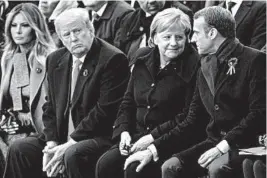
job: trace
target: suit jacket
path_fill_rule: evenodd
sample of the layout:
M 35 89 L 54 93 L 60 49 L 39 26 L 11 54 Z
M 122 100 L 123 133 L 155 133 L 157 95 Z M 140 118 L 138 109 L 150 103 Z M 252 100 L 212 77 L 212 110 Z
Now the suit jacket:
M 240 43 L 236 43 L 235 47 L 231 51 L 232 46 L 228 45 L 229 54 L 224 55 L 225 61 L 220 65 L 215 82 L 215 94 L 213 96 L 208 85 L 208 82 L 203 74 L 202 69 L 198 72 L 196 89 L 186 118 L 182 123 L 168 122 L 153 130 L 152 134 L 155 139 L 155 144 L 161 155 L 167 145 L 175 142 L 178 143 L 187 135 L 193 133 L 193 129 L 197 128 L 197 123 L 208 120 L 209 122 L 206 128 L 207 137 L 216 144 L 222 140 L 226 140 L 231 148 L 236 148 L 249 146 L 256 141 L 256 136 L 265 131 L 266 123 L 265 117 L 266 115 L 266 54 L 254 49 L 245 46 Z M 230 75 L 226 74 L 229 69 L 228 63 L 231 58 L 237 58 L 238 61 L 235 67 L 235 74 Z
M 264 1 L 243 1 L 237 12 L 235 16 L 236 24 L 236 35 L 242 44 L 255 48 L 260 50 L 266 43 L 266 2 Z M 225 7 L 225 2 L 224 2 L 220 4 L 220 6 Z
M 48 93 L 48 89 L 46 75 L 46 56 L 39 56 L 39 58 L 34 60 L 33 61 L 33 68 L 31 72 L 30 79 L 30 110 L 35 129 L 38 133 L 42 133 L 43 129 L 42 116 L 43 112 L 42 107 L 45 102 L 45 97 L 46 97 Z M 11 107 L 12 107 L 12 101 L 9 94 L 9 89 L 10 81 L 13 70 L 13 64 L 12 57 L 4 54 L 1 62 L 2 77 L 1 81 L 0 94 L 0 110 L 7 109 Z
M 83 140 L 100 136 L 111 136 L 113 123 L 117 112 L 117 109 L 126 88 L 129 74 L 128 61 L 126 57 L 121 51 L 102 40 L 95 37 L 92 47 L 86 56 L 79 75 L 73 95 L 72 101 L 70 101 L 70 83 L 72 60 L 72 55 L 66 48 L 62 48 L 48 56 L 48 79 L 49 93 L 47 102 L 43 106 L 44 111 L 43 120 L 45 128 L 44 133 L 47 141 L 55 141 L 59 143 L 63 143 L 67 140 L 68 128 L 69 112 L 71 112 L 75 130 L 71 135 L 71 138 L 77 141 Z
M 125 16 L 126 15 L 134 10 L 128 3 L 121 1 L 108 1 L 106 8 L 103 14 L 100 18 L 99 21 L 94 21 L 95 32 L 96 36 L 110 43 L 111 44 L 116 46 L 118 38 L 118 30 Z

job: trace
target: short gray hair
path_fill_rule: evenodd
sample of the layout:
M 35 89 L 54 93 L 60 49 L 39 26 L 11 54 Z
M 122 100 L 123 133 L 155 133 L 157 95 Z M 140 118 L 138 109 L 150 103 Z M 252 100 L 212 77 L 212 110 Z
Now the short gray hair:
M 66 10 L 63 12 L 56 18 L 54 23 L 55 25 L 56 32 L 61 39 L 60 28 L 61 24 L 65 23 L 70 18 L 79 20 L 85 23 L 86 27 L 92 32 L 93 35 L 95 32 L 95 30 L 92 23 L 91 22 L 89 18 L 89 15 L 87 10 L 82 8 L 73 8 Z
M 179 9 L 173 8 L 169 8 L 157 13 L 157 14 L 154 18 L 151 24 L 150 29 L 150 33 L 149 46 L 151 47 L 155 46 L 153 39 L 156 33 L 161 32 L 165 30 L 175 23 L 176 23 L 182 27 L 183 28 L 184 28 L 185 35 L 189 38 L 189 37 L 191 30 L 191 25 L 189 16 Z

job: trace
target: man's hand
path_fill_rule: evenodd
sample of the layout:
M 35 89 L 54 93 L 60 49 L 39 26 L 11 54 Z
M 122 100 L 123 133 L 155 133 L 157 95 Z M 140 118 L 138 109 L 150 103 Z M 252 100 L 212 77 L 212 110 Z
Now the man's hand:
M 207 151 L 203 154 L 202 154 L 198 160 L 198 164 L 199 163 L 201 167 L 205 168 L 215 159 L 221 156 L 222 154 L 218 148 L 217 147 L 213 147 L 215 148 L 212 148 Z
M 141 163 L 137 166 L 136 171 L 136 172 L 140 172 L 143 168 L 146 165 L 151 161 L 153 156 L 150 150 L 142 150 L 144 151 L 139 151 L 128 157 L 125 162 L 124 167 L 124 171 L 128 166 L 129 165 L 134 162 L 138 161 Z
M 59 161 L 57 162 L 52 166 L 50 170 L 47 171 L 47 177 L 56 177 L 59 173 L 62 174 L 63 174 L 63 173 L 65 169 L 65 167 L 63 161 Z
M 51 172 L 54 166 L 57 167 L 56 164 L 60 164 L 57 162 L 61 162 L 63 161 L 63 157 L 66 150 L 71 146 L 76 143 L 75 141 L 71 140 L 66 143 L 61 145 L 56 146 L 52 148 L 44 149 L 43 151 L 44 155 L 46 154 L 50 155 L 54 155 L 53 156 L 44 167 L 43 170 L 52 175 L 55 173 L 53 172 Z M 54 167 L 54 171 L 56 171 L 59 169 L 55 169 Z
M 125 131 L 121 133 L 121 138 L 119 146 L 119 148 L 121 155 L 127 156 L 128 154 L 129 156 L 129 151 L 128 147 L 129 149 L 131 145 L 131 137 L 129 133 L 130 132 Z
M 131 148 L 130 152 L 133 153 L 139 151 L 141 151 L 147 148 L 154 140 L 151 134 L 147 134 L 149 135 L 146 135 L 142 137 L 136 142 L 135 142 Z

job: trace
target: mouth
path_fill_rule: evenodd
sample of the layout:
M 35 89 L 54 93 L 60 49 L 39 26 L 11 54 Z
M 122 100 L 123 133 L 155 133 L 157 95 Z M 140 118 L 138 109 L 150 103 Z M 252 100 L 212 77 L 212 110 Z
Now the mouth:
M 84 46 L 80 45 L 79 43 L 78 45 L 74 45 L 72 48 L 72 49 L 76 49 Z
M 14 39 L 18 40 L 22 40 L 24 38 L 22 37 L 15 37 Z

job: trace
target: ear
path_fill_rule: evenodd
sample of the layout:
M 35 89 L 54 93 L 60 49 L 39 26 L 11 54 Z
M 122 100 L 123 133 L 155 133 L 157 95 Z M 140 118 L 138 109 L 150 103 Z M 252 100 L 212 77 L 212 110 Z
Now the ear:
M 158 37 L 156 33 L 153 37 L 153 41 L 155 45 L 158 45 Z
M 213 39 L 217 36 L 218 32 L 216 28 L 211 28 L 208 35 L 209 35 L 210 38 Z

